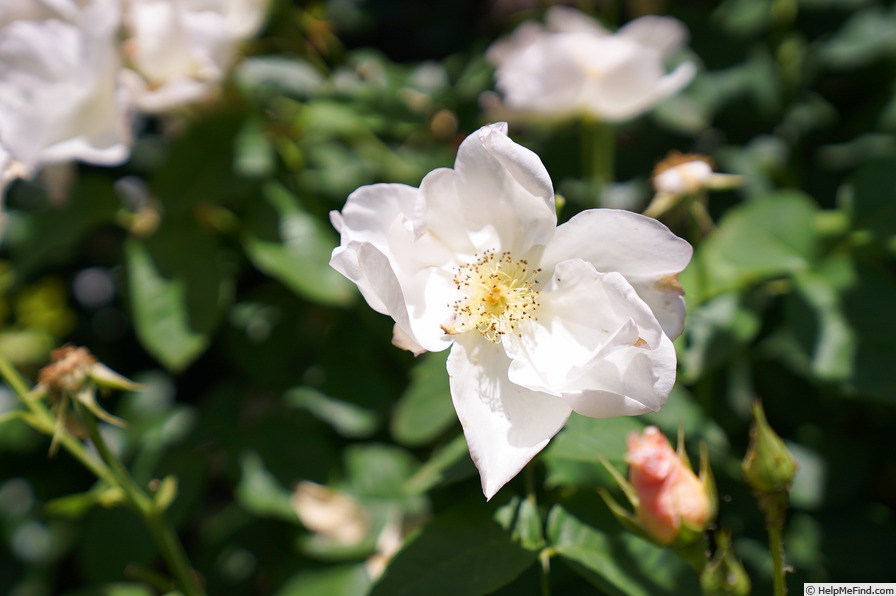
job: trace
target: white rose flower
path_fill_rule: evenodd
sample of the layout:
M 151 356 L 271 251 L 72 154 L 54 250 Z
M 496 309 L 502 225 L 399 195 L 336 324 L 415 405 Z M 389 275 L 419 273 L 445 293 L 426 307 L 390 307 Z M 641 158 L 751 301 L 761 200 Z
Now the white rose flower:
M 614 122 L 630 120 L 651 109 L 658 101 L 683 89 L 695 76 L 696 66 L 687 61 L 667 75 L 664 61 L 687 40 L 687 32 L 683 24 L 671 17 L 645 16 L 630 22 L 613 35 L 586 15 L 570 7 L 553 6 L 546 13 L 546 26 L 526 22 L 506 39 L 493 43 L 486 55 L 496 67 L 497 88 L 503 95 L 503 108 L 512 114 L 552 118 L 588 115 L 603 121 Z
M 124 42 L 124 50 L 131 68 L 125 72 L 126 82 L 135 95 L 138 108 L 146 113 L 157 113 L 205 99 L 215 93 L 235 58 L 238 44 L 256 33 L 262 24 L 268 0 L 127 0 L 125 19 L 127 38 Z
M 101 165 L 116 165 L 127 158 L 132 140 L 130 112 L 126 98 L 118 84 L 119 63 L 115 42 L 117 34 L 119 9 L 117 0 L 98 0 L 76 3 L 63 0 L 16 0 L 4 6 L 0 14 L 0 142 L 19 168 L 32 174 L 42 165 L 78 160 Z
M 592 417 L 634 415 L 660 409 L 675 382 L 676 356 L 670 339 L 681 333 L 684 315 L 683 293 L 676 277 L 690 259 L 693 248 L 655 220 L 626 211 L 603 209 L 584 211 L 557 228 L 552 183 L 538 156 L 509 140 L 505 123 L 486 125 L 460 145 L 454 169 L 442 168 L 429 173 L 418 188 L 397 184 L 374 184 L 354 191 L 341 212 L 333 212 L 330 219 L 341 234 L 341 244 L 333 251 L 331 265 L 355 283 L 371 307 L 395 320 L 403 346 L 434 351 L 452 348 L 447 364 L 452 397 L 487 498 L 491 497 L 558 433 L 573 411 Z

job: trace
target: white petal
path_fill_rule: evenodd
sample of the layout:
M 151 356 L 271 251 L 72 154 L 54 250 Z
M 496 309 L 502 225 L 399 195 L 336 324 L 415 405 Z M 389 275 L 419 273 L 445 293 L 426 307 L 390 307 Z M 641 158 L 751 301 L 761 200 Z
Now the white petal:
M 545 20 L 549 30 L 556 33 L 587 33 L 596 36 L 605 36 L 610 34 L 606 29 L 599 24 L 596 20 L 582 12 L 570 7 L 559 5 L 554 5 L 547 9 L 545 16 Z
M 545 251 L 541 267 L 550 272 L 558 262 L 571 258 L 580 258 L 591 263 L 600 272 L 620 272 L 651 308 L 668 336 L 673 339 L 681 333 L 685 315 L 683 291 L 675 278 L 690 261 L 693 250 L 689 243 L 674 235 L 666 226 L 652 218 L 622 210 L 595 209 L 582 212 L 558 228 L 553 239 Z
M 485 230 L 493 230 L 497 233 L 499 246 L 475 246 L 476 250 L 496 249 L 509 250 L 516 254 L 527 254 L 533 246 L 546 244 L 552 235 L 556 224 L 552 185 L 543 164 L 535 154 L 511 141 L 506 135 L 506 122 L 486 126 L 466 138 L 459 148 L 454 170 L 436 170 L 425 177 L 420 187 L 426 202 L 425 222 L 427 227 L 432 233 L 450 243 L 455 242 L 460 230 L 466 230 L 468 238 L 474 238 L 469 234 Z
M 577 258 L 558 264 L 550 281 L 540 295 L 541 304 L 536 312 L 537 319 L 529 319 L 517 326 L 520 335 L 504 337 L 504 346 L 512 361 L 509 371 L 510 380 L 532 390 L 543 391 L 564 397 L 577 412 L 594 417 L 632 415 L 656 410 L 664 402 L 675 380 L 675 352 L 650 310 L 619 273 L 599 273 L 589 264 Z
M 341 213 L 341 227 L 337 228 L 342 235 L 343 244 L 351 241 L 370 242 L 382 251 L 388 253 L 388 231 L 400 217 L 412 218 L 419 195 L 419 190 L 413 187 L 401 184 L 374 184 L 358 188 L 349 196 Z
M 350 242 L 333 250 L 330 265 L 357 285 L 362 295 L 373 309 L 392 317 L 397 325 L 411 338 L 416 345 L 430 351 L 442 351 L 451 344 L 451 338 L 445 336 L 440 326 L 445 320 L 450 309 L 443 286 L 434 276 L 430 279 L 423 277 L 416 283 L 409 283 L 407 278 L 403 279 L 388 256 L 370 242 Z
M 635 118 L 653 107 L 661 98 L 678 89 L 673 87 L 667 90 L 664 85 L 666 79 L 665 68 L 658 51 L 640 46 L 621 36 L 617 36 L 604 42 L 599 58 L 592 58 L 601 76 L 593 77 L 589 82 L 591 86 L 584 98 L 587 108 L 598 117 L 610 121 L 623 121 Z M 677 75 L 672 82 L 677 82 Z
M 630 38 L 636 41 L 641 45 L 657 49 L 664 58 L 687 42 L 689 35 L 687 28 L 683 23 L 674 18 L 654 15 L 646 15 L 630 22 L 619 29 L 618 35 Z
M 493 344 L 473 333 L 460 336 L 453 347 L 447 363 L 453 402 L 464 431 L 472 459 L 479 470 L 484 494 L 489 499 L 536 455 L 562 427 L 570 415 L 571 409 L 563 400 L 548 394 L 528 390 L 510 382 L 507 377 L 508 359 L 499 345 Z
M 511 113 L 557 119 L 575 115 L 580 108 L 580 99 L 585 85 L 585 76 L 581 65 L 570 51 L 570 47 L 579 48 L 581 42 L 589 39 L 581 35 L 544 35 L 525 46 L 508 53 L 496 71 L 496 88 L 503 94 L 505 103 Z
M 370 306 L 379 312 L 392 316 L 396 322 L 418 345 L 432 351 L 444 350 L 449 344 L 440 326 L 450 317 L 456 287 L 452 280 L 455 256 L 441 241 L 424 229 L 418 237 L 412 217 L 420 199 L 420 190 L 402 184 L 376 184 L 359 188 L 350 195 L 341 213 L 333 212 L 330 219 L 341 235 L 341 245 L 332 252 L 331 265 L 356 284 Z M 380 275 L 388 275 L 389 285 L 383 285 Z M 384 273 L 384 264 L 388 262 L 388 272 Z
M 656 101 L 675 94 L 687 87 L 694 78 L 697 72 L 697 68 L 695 64 L 691 62 L 684 62 L 662 78 L 659 82 L 655 90 Z
M 41 165 L 77 159 L 104 165 L 118 164 L 128 156 L 130 142 L 130 116 L 117 86 L 119 59 L 114 44 L 117 27 L 117 14 L 106 2 L 98 2 L 71 16 L 78 16 L 77 24 L 54 19 L 42 21 L 14 21 L 0 29 L 0 138 L 11 154 L 26 167 L 33 170 Z

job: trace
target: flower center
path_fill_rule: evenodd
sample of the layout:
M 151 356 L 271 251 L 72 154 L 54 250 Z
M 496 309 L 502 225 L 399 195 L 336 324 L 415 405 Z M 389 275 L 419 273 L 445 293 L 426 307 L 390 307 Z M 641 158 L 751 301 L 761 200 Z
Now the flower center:
M 519 321 L 532 317 L 539 304 L 536 276 L 542 269 L 530 269 L 527 260 L 513 260 L 508 252 L 498 254 L 493 251 L 486 251 L 474 262 L 459 266 L 453 280 L 462 296 L 452 305 L 456 315 L 455 327 L 445 332 L 456 334 L 475 329 L 491 342 L 499 343 L 503 335 L 512 332 Z

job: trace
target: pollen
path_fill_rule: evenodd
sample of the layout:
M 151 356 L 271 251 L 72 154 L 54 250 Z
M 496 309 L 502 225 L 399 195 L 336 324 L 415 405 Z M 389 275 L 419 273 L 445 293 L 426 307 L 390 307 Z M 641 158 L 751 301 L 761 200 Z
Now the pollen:
M 476 330 L 492 343 L 500 343 L 503 336 L 514 331 L 517 324 L 526 319 L 532 318 L 539 305 L 539 292 L 536 288 L 540 268 L 531 268 L 526 260 L 514 260 L 508 252 L 485 251 L 473 262 L 458 267 L 454 280 L 460 296 L 452 305 L 456 318 L 452 332 L 457 333 Z

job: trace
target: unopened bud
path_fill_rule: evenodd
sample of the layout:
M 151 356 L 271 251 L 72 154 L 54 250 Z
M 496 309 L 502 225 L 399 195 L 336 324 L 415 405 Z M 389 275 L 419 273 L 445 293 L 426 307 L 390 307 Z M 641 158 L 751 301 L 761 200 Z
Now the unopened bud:
M 743 473 L 747 481 L 754 490 L 764 493 L 779 493 L 789 491 L 798 467 L 793 457 L 781 439 L 769 425 L 761 404 L 757 399 L 751 407 L 754 419 L 750 432 L 750 444 L 742 464 Z
M 628 450 L 625 458 L 629 465 L 629 480 L 637 496 L 636 515 L 643 528 L 660 544 L 670 545 L 682 538 L 690 540 L 700 536 L 712 520 L 714 508 L 710 498 L 710 480 L 697 478 L 684 454 L 679 454 L 673 449 L 668 440 L 655 426 L 648 426 L 642 434 L 632 433 L 628 436 Z
M 731 538 L 729 532 L 717 532 L 716 537 L 716 551 L 706 564 L 700 576 L 700 581 L 703 592 L 706 596 L 747 596 L 751 590 L 751 582 L 741 563 L 734 555 L 730 548 Z

